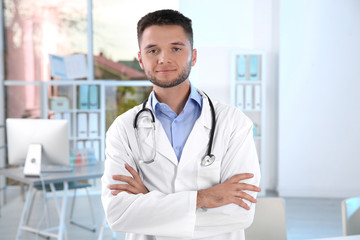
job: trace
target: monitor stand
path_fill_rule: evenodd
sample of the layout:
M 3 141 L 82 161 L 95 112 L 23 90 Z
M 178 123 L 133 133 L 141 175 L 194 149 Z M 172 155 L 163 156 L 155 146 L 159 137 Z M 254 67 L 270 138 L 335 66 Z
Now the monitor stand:
M 27 176 L 40 176 L 41 168 L 42 147 L 42 145 L 40 144 L 30 144 L 28 148 L 24 169 L 24 175 Z

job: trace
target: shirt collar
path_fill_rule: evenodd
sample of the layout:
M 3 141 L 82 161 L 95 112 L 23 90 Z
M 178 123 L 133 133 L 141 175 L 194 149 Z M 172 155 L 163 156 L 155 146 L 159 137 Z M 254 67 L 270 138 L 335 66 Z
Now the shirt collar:
M 194 86 L 190 82 L 190 94 L 188 99 L 187 102 L 191 99 L 194 100 L 199 106 L 201 110 L 202 107 L 202 98 L 201 96 Z M 155 110 L 156 105 L 160 104 L 160 103 L 157 99 L 153 90 L 150 95 L 151 106 L 153 111 Z

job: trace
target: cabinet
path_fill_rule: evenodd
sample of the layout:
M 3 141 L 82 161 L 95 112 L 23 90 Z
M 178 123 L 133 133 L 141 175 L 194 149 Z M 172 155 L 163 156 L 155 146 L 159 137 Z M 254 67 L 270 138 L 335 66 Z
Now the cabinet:
M 104 160 L 105 136 L 104 128 L 105 124 L 104 102 L 104 87 L 101 82 L 91 81 L 50 81 L 44 83 L 42 90 L 42 114 L 42 118 L 59 119 L 66 119 L 69 123 L 68 133 L 70 141 L 71 156 L 71 161 L 78 164 L 100 160 Z M 84 158 L 77 158 L 74 156 L 87 156 Z
M 253 121 L 254 125 L 253 129 L 254 139 L 258 155 L 262 177 L 261 186 L 263 190 L 262 194 L 265 194 L 264 181 L 266 159 L 265 150 L 265 131 L 266 123 L 265 119 L 266 101 L 265 102 L 266 96 L 265 85 L 266 81 L 265 76 L 265 54 L 261 52 L 251 51 L 236 51 L 232 53 L 231 64 L 231 102 L 240 109 Z
M 5 166 L 5 136 L 4 125 L 2 125 L 2 120 L 0 123 L 0 168 L 6 167 Z M 5 195 L 5 191 L 2 190 L 5 188 L 5 177 L 1 176 L 0 177 L 0 217 L 1 215 L 1 208 L 4 203 Z

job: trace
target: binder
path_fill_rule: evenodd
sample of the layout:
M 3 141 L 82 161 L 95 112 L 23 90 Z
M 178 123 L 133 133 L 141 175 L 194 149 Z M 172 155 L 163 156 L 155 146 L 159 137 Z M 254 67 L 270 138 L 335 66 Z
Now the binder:
M 0 127 L 0 145 L 0 149 L 2 149 L 1 147 L 5 147 L 5 140 L 4 142 L 5 136 L 5 131 L 4 127 Z M 4 158 L 0 158 L 0 162 L 1 164 L 1 159 L 6 159 Z
M 95 138 L 99 137 L 99 130 L 98 132 L 99 126 L 99 120 L 98 113 L 89 113 L 89 137 L 91 138 Z
M 90 141 L 85 141 L 85 148 L 88 149 L 92 149 L 93 147 L 92 146 L 92 142 Z
M 88 129 L 87 114 L 85 113 L 78 113 L 77 118 L 77 134 L 78 138 L 87 138 L 88 132 L 87 133 Z
M 68 122 L 68 136 L 71 137 L 72 137 L 71 130 L 72 125 L 71 114 L 68 112 L 64 112 L 63 115 L 63 119 L 67 120 Z
M 243 85 L 238 85 L 236 91 L 236 98 L 237 96 L 236 102 L 236 106 L 241 109 L 245 108 L 244 107 L 244 89 Z
M 253 106 L 252 100 L 253 102 L 252 86 L 250 85 L 246 85 L 245 88 L 245 108 L 246 110 L 250 110 L 254 107 Z
M 256 85 L 254 91 L 254 106 L 255 110 L 261 110 L 261 92 L 260 85 Z
M 250 80 L 253 81 L 258 81 L 259 79 L 259 57 L 256 55 L 251 55 L 250 58 Z
M 253 126 L 253 135 L 254 137 L 258 136 L 258 125 L 254 123 Z
M 246 68 L 247 70 L 246 61 L 246 56 L 242 55 L 237 57 L 237 80 L 240 81 L 245 81 L 246 79 Z
M 82 149 L 84 149 L 85 148 L 84 143 L 84 141 L 77 141 L 76 144 L 76 148 L 77 150 Z
M 0 159 L 1 159 L 5 160 L 5 148 L 0 148 Z M 5 161 L 0 161 L 0 168 L 3 168 L 5 165 Z M 2 187 L 4 183 L 1 182 L 1 177 L 0 179 L 0 187 Z
M 87 85 L 80 85 L 79 87 L 78 104 L 78 109 L 88 109 L 89 107 L 89 86 Z
M 94 141 L 92 142 L 94 151 L 94 156 L 96 161 L 100 161 L 100 142 L 98 141 Z
M 99 109 L 99 99 L 98 86 L 96 85 L 90 85 L 89 88 L 89 109 Z

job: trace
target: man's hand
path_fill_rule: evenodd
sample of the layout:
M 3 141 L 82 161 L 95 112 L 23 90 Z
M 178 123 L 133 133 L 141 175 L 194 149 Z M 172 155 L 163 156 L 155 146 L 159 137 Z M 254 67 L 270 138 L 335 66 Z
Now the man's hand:
M 117 184 L 109 185 L 109 189 L 114 191 L 110 192 L 114 195 L 118 195 L 117 194 L 124 191 L 130 194 L 137 194 L 141 193 L 145 194 L 149 192 L 148 190 L 143 183 L 139 175 L 130 165 L 126 164 L 125 163 L 125 167 L 132 176 L 132 177 L 127 176 L 123 175 L 113 175 L 112 178 L 119 181 L 125 182 L 128 184 Z
M 262 190 L 258 187 L 253 185 L 239 182 L 243 180 L 252 178 L 255 175 L 248 173 L 243 174 L 239 174 L 232 177 L 226 181 L 220 184 L 214 186 L 210 188 L 198 191 L 197 202 L 197 208 L 204 207 L 209 208 L 213 208 L 222 206 L 233 203 L 238 205 L 248 210 L 251 208 L 241 199 L 245 199 L 256 204 L 256 200 L 250 195 L 244 192 L 244 190 L 247 190 L 256 192 L 260 192 Z

